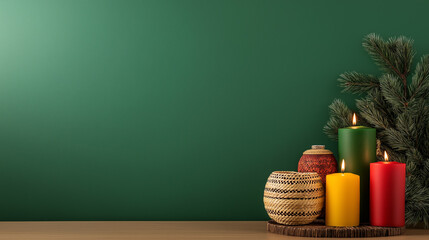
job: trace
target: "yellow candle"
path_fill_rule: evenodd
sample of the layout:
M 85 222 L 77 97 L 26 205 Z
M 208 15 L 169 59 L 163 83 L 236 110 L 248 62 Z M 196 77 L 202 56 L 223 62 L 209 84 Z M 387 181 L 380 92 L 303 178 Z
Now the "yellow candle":
M 342 173 L 337 173 L 326 175 L 326 207 L 325 224 L 328 226 L 336 226 L 340 227 L 351 226 L 357 226 L 359 225 L 360 185 L 360 178 L 358 175 L 350 173 L 344 173 L 345 164 L 343 159 L 342 166 Z

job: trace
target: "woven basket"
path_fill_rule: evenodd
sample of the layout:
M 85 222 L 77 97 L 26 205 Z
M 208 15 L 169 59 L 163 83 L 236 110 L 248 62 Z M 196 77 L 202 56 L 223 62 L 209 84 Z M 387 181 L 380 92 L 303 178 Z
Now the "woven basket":
M 301 172 L 279 171 L 274 171 L 269 177 L 266 184 L 264 192 L 264 205 L 269 217 L 278 223 L 288 225 L 297 225 L 308 224 L 314 221 L 321 213 L 322 208 L 324 204 L 324 191 L 321 180 L 318 174 L 313 172 Z

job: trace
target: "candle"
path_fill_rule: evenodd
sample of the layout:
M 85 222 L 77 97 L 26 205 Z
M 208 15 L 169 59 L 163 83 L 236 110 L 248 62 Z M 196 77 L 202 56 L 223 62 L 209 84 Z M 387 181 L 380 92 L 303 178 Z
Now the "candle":
M 359 226 L 359 210 L 360 206 L 359 202 L 360 196 L 360 178 L 358 175 L 350 173 L 344 173 L 345 167 L 344 158 L 341 165 L 341 173 L 330 174 L 326 176 L 326 198 L 325 200 L 326 204 L 325 208 L 326 208 L 325 224 L 328 226 L 338 226 L 342 227 L 349 226 Z
M 339 159 L 347 159 L 348 171 L 356 174 L 360 176 L 360 184 L 361 188 L 360 197 L 360 218 L 361 222 L 369 222 L 369 179 L 370 163 L 376 161 L 376 129 L 363 126 L 356 126 L 356 115 L 353 113 L 353 126 L 339 129 L 338 133 L 339 143 L 338 147 L 339 155 Z
M 385 151 L 385 161 L 371 163 L 370 170 L 370 222 L 372 226 L 395 227 L 401 227 L 405 225 L 405 177 L 406 173 L 405 168 L 405 163 L 400 163 L 392 161 L 388 161 L 388 156 Z

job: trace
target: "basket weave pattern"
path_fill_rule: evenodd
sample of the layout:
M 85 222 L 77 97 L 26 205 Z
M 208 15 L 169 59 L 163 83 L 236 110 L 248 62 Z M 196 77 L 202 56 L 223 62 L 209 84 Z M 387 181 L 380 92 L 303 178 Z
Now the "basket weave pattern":
M 266 184 L 264 192 L 264 205 L 269 217 L 278 223 L 288 225 L 297 225 L 312 223 L 321 213 L 322 208 L 324 204 L 324 190 L 322 184 L 321 179 L 317 173 L 309 172 L 304 172 L 274 171 L 269 177 Z

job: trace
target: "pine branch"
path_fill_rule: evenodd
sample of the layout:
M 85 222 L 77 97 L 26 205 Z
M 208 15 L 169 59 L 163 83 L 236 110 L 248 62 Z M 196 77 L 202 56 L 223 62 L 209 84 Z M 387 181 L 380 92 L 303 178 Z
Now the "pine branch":
M 392 148 L 398 151 L 405 151 L 410 148 L 413 147 L 413 142 L 397 130 L 392 128 L 390 128 L 385 130 L 387 142 Z
M 386 135 L 385 130 L 377 130 L 377 139 L 379 139 L 381 143 L 380 150 L 380 155 L 377 155 L 378 160 L 380 161 L 384 161 L 384 151 L 387 151 L 389 154 L 389 159 L 391 159 L 393 161 L 401 162 L 405 162 L 406 158 L 405 154 L 404 152 L 394 151 L 387 143 Z
M 407 101 L 402 93 L 401 87 L 402 88 L 400 81 L 395 77 L 396 76 L 389 74 L 385 74 L 387 75 L 383 75 L 380 79 L 380 86 L 383 96 L 386 100 L 386 101 L 390 103 L 393 108 L 399 110 L 407 107 L 408 105 Z
M 410 175 L 414 175 L 417 176 L 421 174 L 415 174 L 423 170 L 424 171 L 426 171 L 425 166 L 425 160 L 422 155 L 418 150 L 417 148 L 412 147 L 408 149 L 407 150 L 405 156 L 406 156 L 405 161 L 408 172 Z M 413 168 L 415 169 L 410 169 Z
M 424 186 L 416 179 L 411 176 L 408 176 L 406 182 L 406 207 L 405 216 L 407 225 L 416 226 L 418 222 L 423 222 L 426 228 L 429 228 L 429 195 L 426 193 L 429 192 L 429 188 Z
M 397 129 L 408 135 L 408 137 L 413 139 L 415 147 L 426 157 L 429 157 L 429 149 L 425 142 L 429 142 L 428 136 L 429 111 L 429 107 L 428 103 L 423 99 L 416 99 L 411 102 L 409 106 L 404 113 L 399 116 L 397 120 Z
M 384 41 L 381 37 L 373 33 L 366 36 L 363 42 L 363 46 L 371 56 L 378 65 L 385 71 L 396 75 L 402 80 L 404 92 L 403 90 L 404 96 L 407 96 L 407 77 L 410 71 L 410 68 L 414 54 L 415 54 L 412 47 L 413 45 L 413 41 L 403 36 L 396 38 L 389 38 L 388 41 Z
M 429 178 L 427 177 L 429 174 L 429 158 L 427 158 L 423 160 L 422 176 L 425 181 L 426 179 L 425 186 L 429 188 Z
M 330 112 L 330 118 L 327 123 L 324 127 L 323 129 L 326 134 L 333 139 L 337 140 L 338 136 L 338 129 L 341 128 L 348 127 L 350 124 L 350 120 L 352 116 L 352 111 L 346 106 L 344 102 L 338 99 L 335 99 L 331 105 L 329 106 Z
M 414 76 L 413 75 L 412 81 L 409 88 L 410 92 L 410 96 L 409 100 L 410 102 L 414 100 L 416 99 L 414 98 L 422 98 L 427 99 L 429 95 L 429 55 L 426 55 L 421 58 L 421 61 L 417 64 Z
M 362 74 L 355 72 L 347 72 L 342 74 L 341 74 L 339 79 L 337 80 L 340 82 L 340 86 L 344 88 L 343 92 L 344 91 L 345 91 L 353 93 L 365 93 L 375 88 L 379 88 L 379 82 L 377 78 L 371 75 Z
M 366 98 L 367 99 L 362 99 L 356 100 L 356 105 L 360 112 L 360 115 L 369 123 L 376 128 L 381 129 L 386 129 L 390 127 L 390 125 L 386 118 L 384 114 L 382 113 L 377 109 L 372 101 L 370 101 Z
M 395 124 L 395 120 L 397 115 L 392 109 L 391 105 L 386 101 L 382 94 L 381 90 L 376 88 L 371 91 L 369 91 L 367 97 L 366 97 L 368 101 L 370 101 L 374 104 L 374 108 L 378 111 L 380 115 L 384 116 L 384 121 L 389 124 L 384 124 L 388 126 L 392 126 Z
M 417 126 L 414 120 L 407 110 L 406 112 L 402 113 L 403 114 L 398 115 L 396 123 L 396 128 L 399 133 L 410 141 L 413 147 L 417 148 L 418 147 L 418 143 L 416 140 L 419 134 Z
M 422 131 L 421 135 L 420 135 L 418 140 L 419 144 L 418 148 L 419 150 L 425 158 L 429 161 L 429 131 L 427 127 L 426 128 L 426 129 Z M 428 119 L 427 122 L 429 122 Z M 429 176 L 429 174 L 427 175 Z M 427 178 L 429 179 L 429 177 Z

